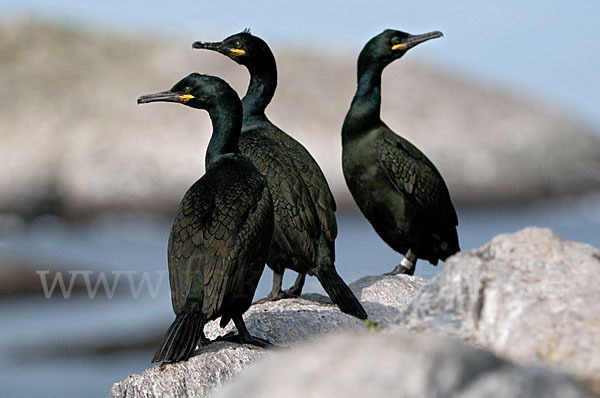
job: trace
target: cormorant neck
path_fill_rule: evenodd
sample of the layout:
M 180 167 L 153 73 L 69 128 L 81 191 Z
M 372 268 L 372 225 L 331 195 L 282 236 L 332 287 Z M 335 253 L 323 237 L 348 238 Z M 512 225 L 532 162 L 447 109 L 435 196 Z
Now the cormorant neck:
M 370 128 L 382 123 L 380 118 L 381 100 L 381 77 L 384 66 L 371 62 L 365 62 L 359 57 L 358 67 L 357 88 L 352 104 L 344 122 L 343 137 L 347 136 L 354 133 L 366 133 Z
M 274 94 L 277 83 L 277 70 L 274 56 L 270 52 L 269 56 L 264 56 L 259 64 L 255 64 L 247 67 L 250 73 L 250 82 L 246 94 L 242 100 L 243 108 L 243 117 L 245 121 L 257 117 L 265 118 L 265 109 L 270 102 Z
M 211 118 L 213 130 L 212 135 L 207 148 L 205 159 L 205 166 L 206 170 L 221 157 L 228 154 L 233 154 L 240 153 L 238 142 L 242 124 L 242 110 L 239 102 L 223 102 L 215 105 L 207 110 Z
M 359 61 L 357 71 L 357 89 L 354 99 L 365 99 L 374 100 L 380 104 L 381 100 L 380 92 L 381 88 L 381 78 L 384 66 L 376 63 L 360 62 Z

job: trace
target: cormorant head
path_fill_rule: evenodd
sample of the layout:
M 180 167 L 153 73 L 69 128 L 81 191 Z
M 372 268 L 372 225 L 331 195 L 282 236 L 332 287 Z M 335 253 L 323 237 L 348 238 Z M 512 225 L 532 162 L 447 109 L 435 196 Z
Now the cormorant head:
M 219 52 L 227 56 L 239 64 L 251 67 L 268 61 L 272 59 L 274 62 L 274 57 L 272 52 L 264 40 L 254 35 L 247 29 L 239 33 L 230 36 L 220 42 L 205 42 L 197 41 L 191 46 L 195 49 L 207 49 Z
M 444 36 L 441 32 L 437 31 L 416 35 L 412 35 L 401 31 L 395 30 L 387 29 L 367 42 L 360 54 L 359 59 L 359 64 L 363 62 L 380 64 L 384 66 L 401 57 L 410 49 L 415 46 L 428 40 Z
M 136 102 L 139 104 L 154 102 L 174 102 L 183 104 L 200 109 L 210 109 L 218 104 L 234 102 L 240 102 L 238 95 L 229 84 L 220 78 L 215 76 L 192 73 L 181 80 L 177 83 L 169 90 L 147 95 L 140 96 Z

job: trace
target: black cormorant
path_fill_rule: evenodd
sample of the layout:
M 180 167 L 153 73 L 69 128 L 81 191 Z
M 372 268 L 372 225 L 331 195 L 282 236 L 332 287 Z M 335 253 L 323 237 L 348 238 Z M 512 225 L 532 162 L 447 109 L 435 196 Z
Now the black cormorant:
M 173 362 L 188 359 L 199 342 L 207 342 L 202 329 L 206 322 L 221 317 L 221 328 L 232 319 L 239 333 L 226 340 L 265 346 L 269 342 L 249 335 L 241 316 L 250 306 L 264 266 L 273 230 L 273 208 L 267 182 L 249 160 L 240 153 L 238 142 L 242 121 L 242 106 L 239 98 L 233 89 L 220 78 L 192 73 L 167 91 L 143 96 L 138 99 L 139 104 L 160 101 L 181 103 L 195 108 L 207 110 L 212 121 L 213 131 L 205 157 L 206 173 L 185 194 L 178 209 L 168 242 L 168 263 L 172 302 L 176 318 L 168 330 L 152 362 L 166 361 Z
M 326 180 L 318 164 L 302 145 L 270 122 L 265 114 L 265 109 L 273 97 L 277 81 L 276 61 L 271 50 L 263 40 L 245 31 L 231 36 L 220 42 L 195 42 L 192 48 L 213 50 L 225 55 L 248 68 L 251 77 L 247 92 L 243 100 L 243 126 L 239 144 L 242 151 L 267 178 L 273 199 L 275 214 L 275 224 L 272 245 L 266 262 L 274 272 L 272 291 L 266 299 L 275 300 L 281 298 L 301 295 L 306 273 L 316 276 L 332 300 L 344 312 L 366 320 L 367 314 L 352 292 L 337 273 L 334 264 L 334 243 L 337 233 L 337 226 L 335 216 L 336 204 Z M 284 269 L 289 268 L 299 273 L 295 283 L 289 291 L 283 293 L 281 288 Z
M 350 108 L 345 118 L 342 130 L 342 161 L 344 176 L 350 191 L 359 208 L 383 240 L 391 247 L 405 256 L 401 263 L 389 274 L 407 273 L 412 275 L 418 258 L 426 259 L 436 266 L 439 259 L 443 260 L 460 250 L 456 228 L 458 221 L 448 190 L 442 177 L 431 161 L 418 149 L 405 139 L 395 134 L 380 118 L 381 92 L 381 77 L 383 69 L 391 62 L 402 57 L 409 49 L 425 41 L 443 36 L 441 32 L 434 32 L 418 35 L 411 35 L 397 30 L 386 30 L 366 43 L 358 58 L 358 86 Z

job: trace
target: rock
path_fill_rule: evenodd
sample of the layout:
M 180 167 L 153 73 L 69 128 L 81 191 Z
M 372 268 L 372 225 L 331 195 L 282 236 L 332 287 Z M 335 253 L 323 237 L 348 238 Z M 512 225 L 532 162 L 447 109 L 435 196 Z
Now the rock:
M 44 213 L 78 216 L 112 208 L 172 212 L 188 187 L 203 174 L 203 157 L 210 129 L 207 113 L 174 106 L 136 106 L 137 96 L 168 88 L 190 71 L 216 74 L 228 80 L 240 94 L 246 91 L 248 76 L 244 69 L 222 55 L 190 50 L 190 43 L 200 37 L 176 38 L 139 37 L 62 27 L 29 20 L 3 23 L 0 29 L 0 75 L 4 76 L 0 85 L 0 154 L 4 171 L 0 176 L 0 212 L 13 210 L 29 216 Z M 600 141 L 591 130 L 553 111 L 503 92 L 461 79 L 407 58 L 388 67 L 383 77 L 382 117 L 397 133 L 405 136 L 424 151 L 438 167 L 449 185 L 455 204 L 497 202 L 539 198 L 566 192 L 589 190 L 600 185 L 596 172 L 600 161 Z M 341 210 L 354 205 L 343 179 L 340 163 L 340 127 L 356 87 L 356 54 L 312 53 L 296 49 L 279 49 L 273 44 L 279 66 L 279 86 L 268 113 L 272 120 L 304 144 L 323 168 Z M 221 39 L 205 32 L 204 39 Z M 410 101 L 404 101 L 403 93 L 410 93 Z M 73 95 L 74 91 L 93 95 Z M 316 107 L 314 98 L 322 99 Z
M 401 324 L 414 331 L 432 330 L 447 333 L 490 349 L 498 354 L 523 363 L 542 362 L 561 367 L 589 381 L 590 385 L 600 386 L 600 291 L 600 250 L 585 244 L 565 241 L 547 229 L 528 228 L 511 235 L 500 235 L 480 249 L 460 253 L 447 260 L 442 271 L 427 284 L 409 306 Z
M 257 336 L 268 340 L 278 345 L 286 346 L 302 341 L 312 339 L 320 335 L 341 331 L 363 331 L 365 327 L 364 322 L 341 312 L 337 307 L 331 303 L 328 297 L 316 294 L 311 294 L 312 301 L 304 299 L 290 299 L 253 305 L 244 316 L 248 329 Z M 419 290 L 426 282 L 423 278 L 402 275 L 398 276 L 371 276 L 360 279 L 349 285 L 363 305 L 369 316 L 370 320 L 377 322 L 383 327 L 398 322 L 399 318 L 410 302 L 417 294 Z M 235 329 L 232 321 L 224 328 L 219 328 L 217 320 L 206 325 L 205 330 L 207 337 L 213 339 Z
M 335 306 L 331 304 L 323 304 L 302 299 L 287 299 L 266 303 L 253 305 L 244 315 L 245 322 L 251 334 L 266 339 L 279 346 L 287 346 L 302 341 L 312 339 L 319 335 L 347 330 L 352 331 L 358 331 L 366 329 L 364 322 L 342 312 Z M 208 323 L 205 327 L 205 333 L 210 340 L 235 329 L 232 321 L 224 328 L 219 328 L 218 320 Z
M 554 397 L 589 397 L 589 393 L 570 376 L 555 370 L 515 365 L 481 349 L 441 336 L 430 334 L 419 335 L 407 332 L 394 331 L 393 333 L 379 333 L 367 335 L 335 335 L 285 352 L 275 353 L 266 360 L 262 360 L 242 374 L 239 378 L 215 393 L 213 398 L 282 396 L 288 398 L 321 397 Z
M 252 346 L 244 346 L 219 342 L 197 350 L 197 355 L 186 362 L 164 366 L 164 372 L 156 366 L 138 375 L 133 375 L 113 386 L 110 397 L 140 397 L 169 395 L 184 391 L 190 396 L 200 396 L 230 377 L 262 354 L 262 350 Z M 349 332 L 358 332 L 367 330 L 364 322 L 339 311 L 335 305 L 328 303 L 326 297 L 319 295 L 311 295 L 316 301 L 290 299 L 253 305 L 243 316 L 250 333 L 283 347 L 291 344 L 314 339 L 318 336 L 342 331 Z M 410 301 L 417 293 L 419 286 L 425 283 L 424 279 L 403 275 L 394 277 L 388 276 L 362 278 L 350 285 L 364 305 L 371 318 L 385 325 L 394 322 Z M 205 330 L 207 337 L 213 339 L 234 329 L 232 322 L 223 329 L 219 327 L 216 320 L 206 325 Z M 228 369 L 224 362 L 231 365 L 235 369 Z
M 575 382 L 572 376 L 557 371 L 538 367 L 513 366 L 485 374 L 470 385 L 456 397 L 465 398 L 518 397 L 590 397 L 591 393 L 580 382 Z
M 181 396 L 194 397 L 201 397 L 228 378 L 238 374 L 251 362 L 264 355 L 264 350 L 252 346 L 218 342 L 199 350 L 196 356 L 187 361 L 161 366 L 156 366 L 143 372 L 139 375 L 133 375 L 120 382 L 113 385 L 109 397 L 177 397 Z
M 368 314 L 370 320 L 377 322 L 382 326 L 398 323 L 403 311 L 420 290 L 428 281 L 424 278 L 405 275 L 399 275 L 395 276 L 368 276 L 360 279 L 350 284 L 349 286 L 361 302 Z

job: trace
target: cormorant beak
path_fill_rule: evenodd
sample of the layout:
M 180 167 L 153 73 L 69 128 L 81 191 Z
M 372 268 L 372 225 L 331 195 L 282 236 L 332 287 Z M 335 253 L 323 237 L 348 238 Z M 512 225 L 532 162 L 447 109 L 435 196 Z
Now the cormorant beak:
M 443 37 L 443 33 L 439 31 L 434 31 L 428 33 L 417 35 L 411 35 L 402 43 L 392 46 L 392 50 L 401 50 L 405 51 L 419 44 L 432 39 Z
M 194 96 L 190 94 L 183 94 L 167 90 L 168 91 L 159 92 L 154 94 L 142 95 L 137 99 L 137 103 L 141 104 L 153 102 L 169 102 L 184 103 L 194 98 Z
M 226 46 L 221 42 L 205 42 L 197 41 L 193 43 L 192 48 L 197 49 L 206 49 L 218 52 L 228 56 L 233 57 L 245 54 L 245 51 L 241 49 L 231 48 Z

